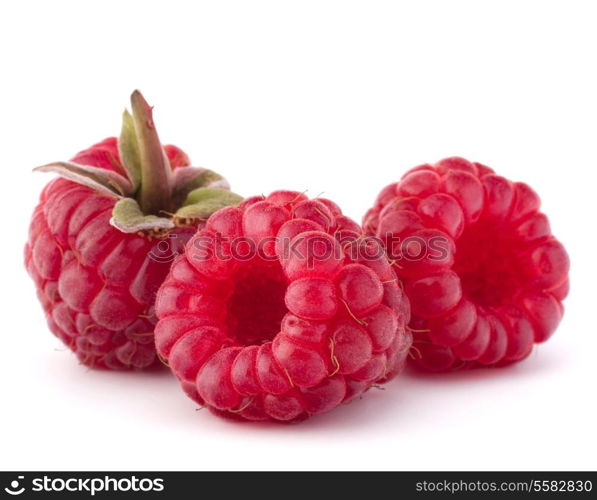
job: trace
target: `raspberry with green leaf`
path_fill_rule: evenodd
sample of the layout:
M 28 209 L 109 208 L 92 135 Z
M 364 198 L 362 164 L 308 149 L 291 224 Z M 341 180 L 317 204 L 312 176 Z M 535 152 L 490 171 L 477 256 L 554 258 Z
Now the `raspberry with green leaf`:
M 45 187 L 32 217 L 25 252 L 25 265 L 34 282 L 51 331 L 77 355 L 81 363 L 94 368 L 123 369 L 144 369 L 157 363 L 153 332 L 156 321 L 153 304 L 157 290 L 168 273 L 173 258 L 179 253 L 190 236 L 219 208 L 237 204 L 242 198 L 230 192 L 228 184 L 222 176 L 207 169 L 192 167 L 186 154 L 176 146 L 161 146 L 152 116 L 152 110 L 139 91 L 131 95 L 132 113 L 124 112 L 120 138 L 111 137 L 79 153 L 70 161 L 54 162 L 35 169 L 44 172 L 53 172 L 60 176 Z

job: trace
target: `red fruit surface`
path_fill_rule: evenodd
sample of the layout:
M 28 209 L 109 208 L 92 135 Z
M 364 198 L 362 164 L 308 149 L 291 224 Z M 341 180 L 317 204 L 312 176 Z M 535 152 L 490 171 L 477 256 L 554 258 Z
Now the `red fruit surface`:
M 44 188 L 30 224 L 28 241 L 25 248 L 25 265 L 34 282 L 50 328 L 54 334 L 75 352 L 81 363 L 94 368 L 125 369 L 141 369 L 154 365 L 157 359 L 154 346 L 153 331 L 156 321 L 153 304 L 157 290 L 168 273 L 173 258 L 195 231 L 194 227 L 174 228 L 166 238 L 157 239 L 146 234 L 126 234 L 114 228 L 109 222 L 116 199 L 69 180 L 59 178 L 52 181 Z M 109 138 L 74 156 L 73 162 L 115 171 L 124 174 L 119 155 L 116 138 Z M 174 146 L 163 147 L 174 169 L 190 165 L 185 152 Z
M 363 220 L 365 233 L 379 237 L 384 242 L 390 258 L 394 260 L 397 275 L 402 279 L 412 307 L 413 363 L 425 369 L 438 371 L 488 365 L 503 365 L 522 360 L 530 354 L 534 343 L 546 341 L 556 329 L 563 315 L 562 301 L 568 293 L 569 260 L 563 245 L 552 235 L 547 217 L 541 212 L 539 196 L 526 184 L 505 179 L 486 166 L 459 158 L 449 158 L 432 165 L 422 165 L 407 172 L 400 181 L 384 188 Z
M 409 306 L 380 243 L 373 239 L 371 243 L 378 251 L 364 255 L 352 251 L 363 238 L 359 226 L 345 217 L 334 203 L 324 200 L 309 200 L 298 192 L 278 191 L 266 197 L 249 197 L 237 207 L 229 207 L 216 212 L 188 243 L 184 254 L 175 261 L 169 275 L 158 292 L 156 311 L 159 321 L 155 331 L 157 352 L 170 366 L 188 395 L 217 414 L 239 420 L 297 421 L 329 410 L 360 395 L 374 384 L 390 379 L 402 370 L 411 342 L 411 334 L 405 330 L 410 314 Z

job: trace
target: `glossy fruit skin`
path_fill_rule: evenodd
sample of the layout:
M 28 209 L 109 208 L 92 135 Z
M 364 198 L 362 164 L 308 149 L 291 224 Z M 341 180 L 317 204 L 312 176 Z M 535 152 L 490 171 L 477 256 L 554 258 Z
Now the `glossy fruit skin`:
M 390 258 L 396 261 L 396 272 L 403 281 L 412 306 L 411 326 L 414 336 L 412 363 L 425 370 L 440 371 L 485 366 L 502 366 L 522 360 L 530 354 L 533 344 L 547 340 L 556 329 L 563 315 L 562 301 L 568 293 L 569 258 L 562 244 L 552 235 L 547 217 L 541 213 L 539 196 L 526 184 L 505 179 L 486 166 L 455 157 L 445 159 L 433 165 L 425 164 L 409 170 L 397 183 L 389 185 L 380 192 L 374 206 L 365 215 L 363 223 L 366 232 L 383 240 Z M 424 252 L 411 251 L 410 244 Z
M 66 179 L 58 178 L 49 183 L 42 191 L 39 203 L 34 211 L 25 248 L 25 265 L 34 282 L 51 331 L 76 354 L 81 363 L 90 367 L 120 370 L 150 368 L 158 362 L 154 346 L 153 331 L 156 321 L 154 310 L 155 294 L 169 270 L 172 260 L 195 230 L 195 226 L 176 228 L 164 239 L 151 238 L 147 235 L 125 234 L 111 226 L 109 222 L 116 199 Z M 99 167 L 123 173 L 116 138 L 109 138 L 74 156 L 73 162 Z M 190 164 L 185 152 L 174 146 L 163 147 L 174 169 Z
M 216 212 L 188 243 L 184 254 L 177 259 L 158 293 L 155 310 L 159 320 L 156 330 L 157 351 L 179 379 L 184 391 L 195 401 L 221 416 L 237 420 L 295 422 L 329 410 L 360 395 L 373 385 L 390 379 L 403 369 L 412 338 L 406 327 L 410 314 L 409 305 L 381 246 L 373 239 L 379 250 L 374 258 L 365 261 L 352 247 L 363 240 L 360 227 L 342 214 L 337 206 L 328 200 L 311 200 L 294 191 L 277 191 L 267 196 L 248 198 L 237 207 L 228 207 Z M 215 252 L 218 237 L 222 242 L 223 252 Z M 250 253 L 252 245 L 262 251 Z

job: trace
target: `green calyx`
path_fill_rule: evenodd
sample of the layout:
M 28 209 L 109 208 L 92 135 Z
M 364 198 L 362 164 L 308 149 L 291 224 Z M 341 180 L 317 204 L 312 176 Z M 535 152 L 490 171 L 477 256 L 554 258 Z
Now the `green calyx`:
M 125 175 L 105 169 L 71 162 L 55 162 L 34 169 L 35 171 L 52 172 L 118 199 L 114 207 L 111 222 L 113 226 L 126 233 L 153 231 L 166 231 L 173 228 L 182 221 L 191 222 L 197 219 L 206 219 L 217 210 L 226 206 L 238 204 L 243 198 L 229 191 L 228 183 L 222 176 L 210 170 L 188 166 L 180 167 L 173 170 L 161 144 L 153 120 L 152 109 L 137 89 L 131 96 L 132 114 L 125 110 L 118 145 L 119 153 Z

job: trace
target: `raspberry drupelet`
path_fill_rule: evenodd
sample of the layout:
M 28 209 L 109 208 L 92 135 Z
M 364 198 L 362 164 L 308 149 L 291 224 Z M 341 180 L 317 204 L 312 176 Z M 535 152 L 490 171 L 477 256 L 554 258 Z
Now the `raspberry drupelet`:
M 455 157 L 417 167 L 406 173 L 399 182 L 389 185 L 381 191 L 374 206 L 364 217 L 364 230 L 384 241 L 389 257 L 394 260 L 397 274 L 403 281 L 412 306 L 411 327 L 414 333 L 412 362 L 425 369 L 439 371 L 479 366 L 499 366 L 519 361 L 528 356 L 534 344 L 547 340 L 555 330 L 563 315 L 562 301 L 568 293 L 569 260 L 563 245 L 552 235 L 547 217 L 541 212 L 539 196 L 526 184 L 505 179 L 486 166 Z
M 157 364 L 153 335 L 155 323 L 154 304 L 156 292 L 169 270 L 173 257 L 183 250 L 185 243 L 211 212 L 228 204 L 238 203 L 242 198 L 228 191 L 226 181 L 219 175 L 206 169 L 191 167 L 188 156 L 176 146 L 161 146 L 153 123 L 151 109 L 137 90 L 132 96 L 133 116 L 125 112 L 121 137 L 107 139 L 76 155 L 71 161 L 50 164 L 38 169 L 57 173 L 63 177 L 51 181 L 44 189 L 33 215 L 25 248 L 25 265 L 34 282 L 51 331 L 76 354 L 81 363 L 94 368 L 123 369 L 143 369 Z
M 176 260 L 157 297 L 156 310 L 159 320 L 156 330 L 156 350 L 179 379 L 184 390 L 193 400 L 222 416 L 243 420 L 298 421 L 329 410 L 358 396 L 375 384 L 389 380 L 402 369 L 413 337 L 406 329 L 410 314 L 409 306 L 380 243 L 374 239 L 365 239 L 358 224 L 343 215 L 337 205 L 326 199 L 310 199 L 296 191 L 277 191 L 267 196 L 248 198 L 237 207 L 227 207 L 216 212 L 188 243 L 184 254 Z

